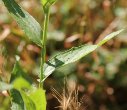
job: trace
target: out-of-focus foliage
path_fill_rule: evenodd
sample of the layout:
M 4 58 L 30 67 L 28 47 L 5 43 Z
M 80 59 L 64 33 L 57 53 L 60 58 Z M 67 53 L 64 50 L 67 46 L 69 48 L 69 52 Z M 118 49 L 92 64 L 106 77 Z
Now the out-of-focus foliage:
M 78 84 L 77 85 L 79 89 L 79 95 L 82 99 L 83 103 L 87 103 L 87 110 L 127 110 L 127 101 L 126 97 L 127 89 L 127 40 L 126 36 L 127 32 L 125 32 L 113 40 L 109 41 L 106 45 L 97 50 L 97 51 L 75 63 L 69 65 L 58 69 L 46 80 L 45 85 L 47 92 L 48 105 L 47 110 L 52 110 L 59 109 L 54 107 L 58 106 L 58 102 L 53 97 L 51 94 L 50 87 L 54 86 L 57 90 L 62 91 L 61 83 L 65 76 L 72 79 L 77 80 Z M 51 7 L 51 16 L 50 20 L 48 37 L 47 52 L 47 59 L 52 56 L 63 50 L 70 48 L 73 46 L 78 46 L 82 44 L 95 44 L 99 42 L 103 37 L 115 30 L 120 29 L 126 27 L 127 23 L 127 0 L 65 0 L 59 0 L 55 5 Z M 32 76 L 33 80 L 37 81 L 37 75 L 39 71 L 39 65 L 35 65 L 40 63 L 40 58 L 38 57 L 40 54 L 40 48 L 29 42 L 27 38 L 23 33 L 18 27 L 16 23 L 10 16 L 7 11 L 3 6 L 2 2 L 0 0 L 0 74 L 1 78 L 0 79 L 8 83 L 9 81 L 12 68 L 15 62 L 15 54 L 19 55 L 21 58 L 20 64 L 24 69 L 25 72 Z M 17 0 L 21 6 L 22 6 L 31 14 L 35 17 L 40 24 L 43 24 L 43 20 L 44 18 L 42 9 L 41 4 L 39 0 Z M 0 110 L 9 110 L 10 103 L 7 91 L 3 91 L 0 95 Z

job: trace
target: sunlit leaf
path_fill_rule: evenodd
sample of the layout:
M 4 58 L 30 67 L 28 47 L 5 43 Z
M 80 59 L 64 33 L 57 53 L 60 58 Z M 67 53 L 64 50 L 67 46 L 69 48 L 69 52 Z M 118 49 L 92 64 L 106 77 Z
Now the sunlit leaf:
M 35 90 L 27 95 L 25 92 L 21 91 L 20 92 L 14 89 L 12 91 L 11 89 L 12 104 L 12 110 L 46 110 L 46 102 L 45 91 L 41 89 L 39 89 Z
M 51 6 L 52 5 L 58 0 L 41 0 L 45 14 L 47 11 L 47 9 L 48 11 Z
M 109 40 L 111 39 L 123 31 L 125 30 L 123 29 L 120 30 L 115 32 L 114 32 L 108 35 L 96 45 L 100 46 L 103 45 L 105 43 Z
M 4 3 L 9 12 L 12 16 L 17 22 L 19 26 L 23 29 L 28 38 L 39 46 L 42 46 L 41 39 L 42 31 L 41 27 L 37 21 L 27 12 L 23 9 L 13 0 L 2 0 Z
M 14 88 L 19 90 L 23 88 L 23 89 L 26 88 L 27 88 L 27 89 L 31 87 L 30 83 L 28 81 L 21 77 L 20 77 L 16 79 L 15 79 L 12 84 L 13 84 L 13 86 Z
M 47 5 L 48 3 L 50 6 L 54 4 L 57 0 L 41 0 L 43 6 Z
M 62 66 L 66 65 L 70 63 L 72 63 L 80 59 L 88 54 L 92 52 L 103 44 L 107 42 L 107 41 L 111 39 L 123 31 L 123 29 L 112 33 L 107 36 L 101 41 L 97 44 L 95 45 L 84 45 L 77 47 L 75 47 L 67 51 L 63 52 L 48 60 L 49 61 L 45 63 L 44 67 L 44 71 L 45 79 L 44 77 L 43 81 L 58 68 Z
M 25 108 L 25 110 L 37 110 L 35 105 L 32 99 L 28 96 L 27 95 L 25 92 L 21 91 L 20 91 L 22 98 L 24 102 Z M 45 109 L 40 109 L 43 110 Z M 36 101 L 36 103 L 37 103 L 37 102 Z
M 47 2 L 49 0 L 41 0 L 42 5 L 44 6 Z
M 70 63 L 72 63 L 80 59 L 86 55 L 93 51 L 97 48 L 97 45 L 83 45 L 79 47 L 75 47 L 67 51 L 61 53 L 50 59 L 49 59 L 47 63 L 45 63 L 44 68 L 44 73 L 46 79 L 55 69 L 56 69 L 62 66 L 66 65 Z
M 12 100 L 12 105 L 11 109 L 14 110 L 37 110 L 36 107 L 35 103 L 34 102 L 34 98 L 32 101 L 32 98 L 24 92 L 25 91 L 19 90 L 19 91 L 15 89 L 12 89 L 10 92 L 10 93 Z M 45 110 L 47 109 L 42 109 Z M 38 103 L 37 101 L 36 103 Z M 43 106 L 43 103 L 42 104 Z
M 32 99 L 35 104 L 36 108 L 36 110 L 46 110 L 46 102 L 45 91 L 41 89 L 39 89 L 30 94 L 30 98 Z

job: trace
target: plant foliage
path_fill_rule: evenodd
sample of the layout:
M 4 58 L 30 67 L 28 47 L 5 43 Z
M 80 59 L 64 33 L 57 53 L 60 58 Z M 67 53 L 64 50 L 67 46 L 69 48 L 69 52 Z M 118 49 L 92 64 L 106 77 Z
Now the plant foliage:
M 11 98 L 12 105 L 11 109 L 14 110 L 46 110 L 46 100 L 45 91 L 42 86 L 43 85 L 43 81 L 58 68 L 60 67 L 74 62 L 77 61 L 88 54 L 92 52 L 99 47 L 105 43 L 109 40 L 116 36 L 123 31 L 123 29 L 112 33 L 107 36 L 98 43 L 99 44 L 93 45 L 83 45 L 78 47 L 74 47 L 71 49 L 61 53 L 53 57 L 46 62 L 45 63 L 46 48 L 46 44 L 47 30 L 48 26 L 49 12 L 50 6 L 56 2 L 56 0 L 41 0 L 43 7 L 45 16 L 44 27 L 44 32 L 43 32 L 41 27 L 37 21 L 27 12 L 14 1 L 16 0 L 2 0 L 12 17 L 16 20 L 18 24 L 24 31 L 28 38 L 39 46 L 40 46 L 42 50 L 41 59 L 41 72 L 40 72 L 42 76 L 40 76 L 41 81 L 42 81 L 38 89 L 37 87 L 33 88 L 33 84 L 31 79 L 23 70 L 20 66 L 19 61 L 17 60 L 14 66 L 11 77 L 10 82 L 10 84 L 0 82 L 0 91 L 7 90 L 11 90 L 9 91 Z
M 49 59 L 47 63 L 45 63 L 44 68 L 44 73 L 45 77 L 44 80 L 51 74 L 52 74 L 53 71 L 56 71 L 54 70 L 62 66 L 66 65 L 70 63 L 72 63 L 80 59 L 93 51 L 105 43 L 109 40 L 111 39 L 123 31 L 123 29 L 112 33 L 108 35 L 102 40 L 97 44 L 95 45 L 84 45 L 77 47 L 75 47 L 67 51 L 61 53 L 50 59 Z
M 42 46 L 41 40 L 42 32 L 43 32 L 41 27 L 37 21 L 27 12 L 22 8 L 13 0 L 1 0 L 3 1 L 5 5 L 12 17 L 16 20 L 18 24 L 23 30 L 29 39 L 35 43 L 39 46 Z

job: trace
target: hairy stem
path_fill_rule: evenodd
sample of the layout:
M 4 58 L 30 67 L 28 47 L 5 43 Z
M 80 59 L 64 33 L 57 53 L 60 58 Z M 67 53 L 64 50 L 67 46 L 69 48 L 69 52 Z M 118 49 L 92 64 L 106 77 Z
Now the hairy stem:
M 46 44 L 47 34 L 49 19 L 49 14 L 50 16 L 49 11 L 49 9 L 48 9 L 45 14 L 44 21 L 43 30 L 42 43 L 41 57 L 41 62 L 40 69 L 40 73 L 41 77 L 40 78 L 40 82 L 39 87 L 43 87 L 43 83 L 44 73 L 44 66 L 46 54 Z

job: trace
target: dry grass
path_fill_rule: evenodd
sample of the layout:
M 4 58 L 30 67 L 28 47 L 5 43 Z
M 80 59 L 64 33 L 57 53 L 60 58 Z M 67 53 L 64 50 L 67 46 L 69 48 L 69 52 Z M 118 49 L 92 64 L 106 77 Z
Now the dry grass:
M 78 90 L 76 86 L 76 83 L 74 81 L 70 80 L 68 81 L 66 80 L 64 84 L 64 88 L 62 93 L 59 92 L 53 88 L 52 90 L 53 94 L 54 97 L 57 98 L 58 102 L 59 100 L 60 106 L 57 106 L 61 109 L 59 110 L 87 110 L 84 108 L 82 109 L 81 107 L 82 103 L 77 99 L 79 99 L 78 96 Z

